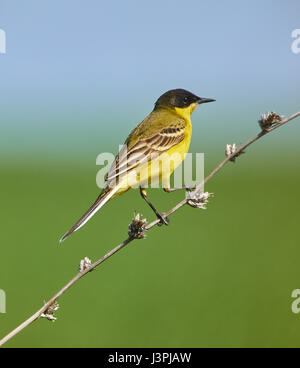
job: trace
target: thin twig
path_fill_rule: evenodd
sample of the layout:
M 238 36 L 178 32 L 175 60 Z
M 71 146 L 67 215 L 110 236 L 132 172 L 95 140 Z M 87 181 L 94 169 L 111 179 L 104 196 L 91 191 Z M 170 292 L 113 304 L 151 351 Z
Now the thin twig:
M 110 257 L 115 254 L 131 242 L 137 238 L 133 236 L 129 236 L 128 238 L 110 251 L 104 256 L 97 261 L 81 271 L 60 290 L 39 310 L 7 335 L 0 341 L 0 346 L 1 346 L 28 326 L 46 312 L 48 308 L 52 306 L 62 294 L 63 294 L 80 279 L 88 273 L 96 268 Z M 246 148 L 262 137 L 292 120 L 300 116 L 300 111 L 277 123 L 265 130 L 263 130 L 254 137 L 236 149 L 235 152 L 228 156 L 204 179 L 196 188 L 196 190 L 203 188 L 206 183 L 216 174 L 230 161 L 234 159 L 244 152 Z M 188 203 L 187 197 L 164 214 L 165 216 L 169 216 Z M 145 231 L 147 231 L 158 224 L 161 220 L 157 219 L 145 226 Z
M 12 331 L 1 340 L 0 341 L 0 346 L 1 346 L 21 331 L 30 324 L 39 318 L 52 304 L 56 302 L 57 299 L 75 283 L 81 278 L 94 269 L 121 249 L 131 242 L 131 241 L 135 239 L 130 237 L 124 241 L 110 251 L 104 256 L 94 263 L 88 268 L 81 272 L 80 272 L 71 280 L 60 290 L 46 303 L 45 303 L 43 307 L 33 315 Z

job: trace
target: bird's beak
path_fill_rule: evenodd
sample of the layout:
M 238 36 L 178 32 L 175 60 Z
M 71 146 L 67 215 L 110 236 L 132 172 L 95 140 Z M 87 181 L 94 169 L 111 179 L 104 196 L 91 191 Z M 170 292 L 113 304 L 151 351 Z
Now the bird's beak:
M 211 102 L 217 101 L 216 100 L 209 98 L 202 98 L 200 96 L 197 102 L 199 104 Z

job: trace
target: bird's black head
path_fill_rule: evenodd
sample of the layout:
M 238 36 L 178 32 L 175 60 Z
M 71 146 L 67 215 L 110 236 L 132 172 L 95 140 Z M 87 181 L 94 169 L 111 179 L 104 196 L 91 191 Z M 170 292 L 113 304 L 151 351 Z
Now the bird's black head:
M 199 97 L 188 91 L 183 89 L 174 89 L 168 91 L 159 97 L 155 104 L 155 108 L 163 107 L 180 108 L 186 108 L 192 105 L 193 104 L 197 105 L 198 104 L 216 101 L 213 99 L 207 98 L 203 98 Z

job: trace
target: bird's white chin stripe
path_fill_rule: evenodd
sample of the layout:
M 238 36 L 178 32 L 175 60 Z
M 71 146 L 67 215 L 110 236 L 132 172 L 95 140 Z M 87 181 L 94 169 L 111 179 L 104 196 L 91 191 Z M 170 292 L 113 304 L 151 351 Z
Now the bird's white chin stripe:
M 95 213 L 99 211 L 102 207 L 116 192 L 119 188 L 119 186 L 116 186 L 99 204 L 89 215 L 74 231 L 74 232 L 81 228 L 82 227 L 93 217 Z

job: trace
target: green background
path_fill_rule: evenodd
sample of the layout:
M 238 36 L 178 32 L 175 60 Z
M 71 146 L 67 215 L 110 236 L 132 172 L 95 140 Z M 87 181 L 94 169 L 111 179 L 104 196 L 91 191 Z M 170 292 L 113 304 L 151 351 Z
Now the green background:
M 285 139 L 293 134 L 299 121 L 294 121 L 251 146 L 235 164 L 230 163 L 206 186 L 206 190 L 215 193 L 206 211 L 185 207 L 170 217 L 170 226 L 149 230 L 147 239 L 135 241 L 80 281 L 59 299 L 60 308 L 56 313 L 58 320 L 53 323 L 43 319 L 36 322 L 8 343 L 7 347 L 248 347 L 299 347 L 300 329 L 300 317 L 291 312 L 292 290 L 299 287 L 299 184 L 299 151 L 296 144 L 288 145 Z M 87 165 L 67 166 L 57 163 L 22 165 L 16 163 L 2 166 L 1 232 L 2 262 L 0 271 L 1 287 L 7 292 L 7 314 L 0 315 L 2 336 L 35 311 L 60 288 L 75 275 L 80 260 L 86 256 L 95 261 L 124 239 L 134 210 L 140 211 L 150 221 L 153 215 L 134 189 L 105 206 L 86 226 L 59 246 L 58 239 L 86 208 L 98 193 L 94 181 L 97 168 L 87 160 Z M 149 194 L 160 209 L 166 210 L 182 198 L 182 193 L 167 194 L 154 188 Z M 205 163 L 207 174 L 223 157 L 224 145 L 209 147 Z M 258 130 L 255 122 L 250 122 L 254 132 Z
M 137 210 L 151 222 L 155 217 L 134 189 L 106 205 L 85 226 L 60 245 L 58 240 L 100 194 L 96 184 L 96 156 L 103 152 L 116 152 L 132 128 L 150 112 L 156 99 L 170 88 L 185 88 L 202 97 L 215 98 L 216 103 L 203 105 L 193 113 L 193 132 L 191 152 L 205 152 L 205 174 L 209 172 L 223 159 L 226 143 L 241 144 L 259 132 L 257 121 L 262 113 L 273 111 L 287 116 L 300 110 L 299 55 L 292 52 L 292 31 L 299 28 L 299 1 L 244 1 L 154 0 L 150 2 L 135 0 L 107 2 L 97 0 L 79 1 L 0 0 L 0 28 L 7 33 L 7 53 L 0 55 L 1 98 L 0 105 L 0 288 L 7 293 L 7 314 L 0 314 L 0 339 L 36 311 L 75 275 L 80 261 L 87 256 L 94 262 L 126 238 L 128 226 Z M 299 144 L 300 122 L 300 117 L 255 143 L 234 163 L 229 163 L 204 188 L 215 194 L 204 211 L 185 206 L 170 217 L 170 226 L 150 229 L 145 240 L 136 240 L 78 282 L 60 298 L 56 323 L 40 319 L 9 341 L 5 347 L 298 347 L 300 339 L 300 315 L 292 312 L 292 291 L 300 288 L 299 206 L 300 202 L 300 151 Z M 183 198 L 184 193 L 169 194 L 153 189 L 148 194 L 159 210 L 166 211 Z

